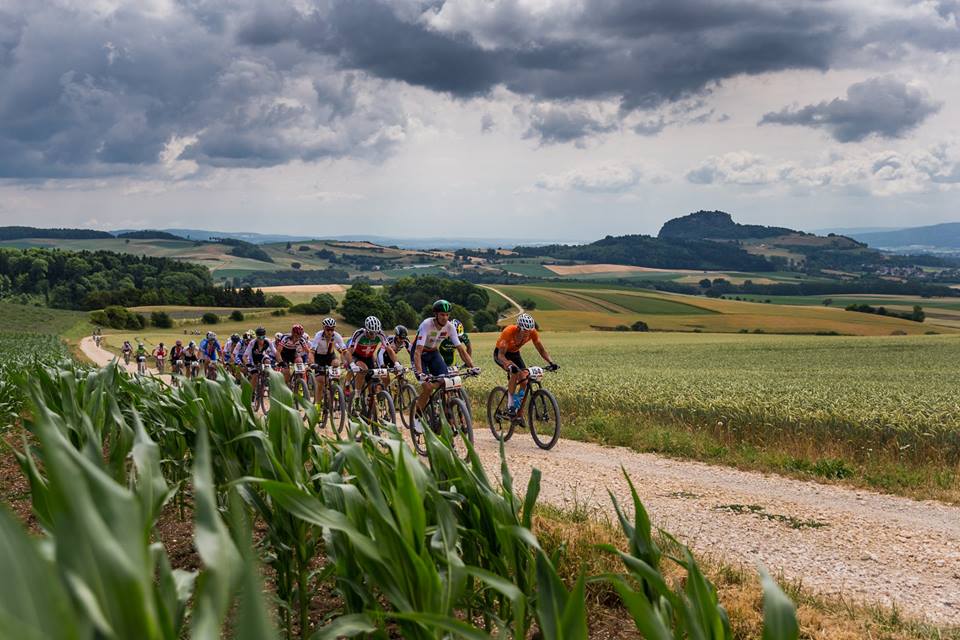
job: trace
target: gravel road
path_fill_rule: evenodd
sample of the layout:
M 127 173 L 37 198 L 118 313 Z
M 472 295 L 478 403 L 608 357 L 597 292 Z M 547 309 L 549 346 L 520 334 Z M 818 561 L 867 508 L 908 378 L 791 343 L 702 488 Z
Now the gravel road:
M 840 594 L 864 603 L 896 604 L 904 614 L 942 625 L 960 625 L 960 507 L 781 477 L 634 452 L 626 449 L 562 439 L 550 453 L 538 450 L 526 431 L 518 431 L 507 446 L 507 455 L 516 489 L 522 493 L 534 466 L 543 472 L 541 499 L 560 507 L 588 506 L 598 518 L 615 517 L 607 489 L 624 505 L 631 505 L 629 489 L 621 471 L 621 465 L 631 477 L 655 524 L 678 537 L 701 555 L 709 555 L 731 562 L 765 566 L 821 594 Z M 499 478 L 499 450 L 495 440 L 482 424 L 476 426 L 477 448 L 491 478 Z M 114 359 L 113 354 L 98 348 L 89 337 L 81 341 L 82 352 L 101 367 Z

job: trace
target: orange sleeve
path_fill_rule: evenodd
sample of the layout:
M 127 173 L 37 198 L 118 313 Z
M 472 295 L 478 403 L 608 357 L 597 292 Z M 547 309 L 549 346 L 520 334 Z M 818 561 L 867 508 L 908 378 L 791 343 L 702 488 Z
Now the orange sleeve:
M 510 351 L 510 345 L 512 342 L 512 329 L 516 329 L 516 325 L 509 325 L 501 333 L 496 344 L 496 348 L 502 351 Z
M 531 334 L 530 339 L 537 347 L 542 347 L 538 330 L 534 329 Z

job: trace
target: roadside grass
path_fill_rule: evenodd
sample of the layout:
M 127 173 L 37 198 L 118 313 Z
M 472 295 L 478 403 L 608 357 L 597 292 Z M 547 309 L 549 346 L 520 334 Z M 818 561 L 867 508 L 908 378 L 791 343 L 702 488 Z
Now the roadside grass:
M 796 604 L 801 638 L 817 640 L 960 640 L 960 629 L 949 629 L 902 617 L 896 608 L 855 603 L 842 596 L 824 596 L 811 592 L 798 581 L 790 581 L 779 575 L 775 577 Z M 568 586 L 573 584 L 582 567 L 590 575 L 621 572 L 622 568 L 613 556 L 600 550 L 597 545 L 605 544 L 627 550 L 615 524 L 599 511 L 592 511 L 579 503 L 563 509 L 540 503 L 535 513 L 533 529 L 547 553 L 560 557 L 558 572 Z M 761 587 L 754 567 L 725 562 L 709 555 L 698 555 L 697 560 L 706 576 L 716 586 L 720 603 L 727 610 L 735 639 L 761 640 L 763 612 Z M 607 582 L 593 582 L 587 585 L 586 598 L 592 629 L 610 629 L 608 637 L 623 638 L 640 636 L 628 634 L 617 635 L 614 630 L 622 627 L 623 614 L 614 591 Z M 672 585 L 682 585 L 683 574 L 670 565 L 663 573 Z M 664 551 L 671 551 L 674 543 L 661 534 L 656 541 Z
M 63 310 L 0 302 L 0 332 L 18 332 L 41 333 L 58 335 L 67 331 L 79 323 L 86 321 L 87 314 L 83 312 Z

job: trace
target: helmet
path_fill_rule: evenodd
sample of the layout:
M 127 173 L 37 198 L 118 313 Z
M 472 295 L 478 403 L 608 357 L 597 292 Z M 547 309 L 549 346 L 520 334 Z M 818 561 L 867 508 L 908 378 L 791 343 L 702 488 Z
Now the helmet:
M 158 346 L 162 348 L 164 345 L 164 343 L 163 342 L 159 342 Z
M 364 322 L 364 327 L 366 331 L 371 332 L 376 332 L 381 331 L 382 327 L 380 320 L 374 316 L 368 316 Z
M 196 342 L 192 340 L 191 340 L 188 345 L 188 348 L 195 348 L 196 346 Z
M 282 338 L 284 334 L 281 332 L 277 332 L 275 335 L 275 339 L 279 340 L 280 339 Z
M 464 334 L 464 327 L 462 322 L 457 319 L 453 319 L 452 323 L 456 329 L 457 335 L 460 336 Z
M 526 313 L 522 313 L 517 316 L 516 323 L 518 327 L 522 330 L 532 330 L 536 328 L 536 324 L 532 316 Z
M 395 335 L 400 338 L 406 338 L 408 334 L 407 328 L 403 325 L 397 325 L 395 328 Z
M 257 337 L 265 337 L 266 335 L 266 331 L 264 327 L 258 327 L 255 332 Z
M 434 313 L 442 312 L 449 313 L 451 310 L 451 303 L 444 299 L 439 299 L 433 303 L 432 309 Z
M 216 333 L 212 331 L 208 331 L 206 335 L 207 340 L 208 339 L 212 339 L 216 338 Z
M 326 317 L 322 322 L 323 327 L 327 327 L 332 328 L 336 327 L 336 321 L 335 319 L 331 317 Z
M 177 339 L 175 343 L 176 346 L 182 346 L 182 341 L 179 339 Z
M 128 340 L 124 340 L 124 345 L 129 345 L 130 343 L 130 341 Z
M 240 338 L 239 334 L 235 333 L 233 335 L 232 333 L 231 340 L 235 342 L 236 342 L 240 340 Z
M 243 339 L 248 340 L 252 337 L 253 333 L 251 330 L 246 330 L 243 334 Z
M 300 335 L 304 333 L 304 328 L 302 324 L 295 324 L 292 326 L 291 333 L 294 335 Z

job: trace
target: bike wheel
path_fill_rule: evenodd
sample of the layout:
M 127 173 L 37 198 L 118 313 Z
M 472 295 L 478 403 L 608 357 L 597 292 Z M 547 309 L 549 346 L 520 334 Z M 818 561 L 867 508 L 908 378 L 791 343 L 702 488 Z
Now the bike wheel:
M 446 400 L 445 415 L 448 424 L 451 430 L 451 438 L 450 447 L 458 457 L 466 460 L 469 456 L 469 450 L 466 441 L 473 443 L 473 436 L 472 419 L 466 405 L 460 397 L 451 397 Z
M 396 420 L 395 411 L 395 407 L 393 399 L 386 390 L 382 389 L 375 394 L 372 404 L 368 408 L 368 418 L 371 424 L 374 433 L 380 433 L 376 426 L 377 425 L 386 423 L 395 424 Z
M 328 386 L 325 399 L 324 414 L 324 418 L 330 425 L 332 430 L 340 437 L 345 433 L 346 423 L 346 403 L 343 391 L 339 384 L 334 383 Z
M 408 383 L 400 384 L 395 401 L 396 407 L 400 417 L 403 427 L 409 429 L 411 424 L 410 419 L 410 409 L 416 401 L 417 395 L 416 389 Z
M 293 393 L 295 406 L 301 413 L 305 413 L 308 405 L 312 402 L 307 387 L 306 381 L 300 377 L 296 377 L 293 381 L 293 385 L 292 389 Z
M 458 396 L 462 401 L 467 411 L 470 416 L 472 422 L 472 408 L 468 393 L 465 388 L 461 388 L 458 392 Z
M 508 415 L 509 401 L 509 394 L 507 388 L 498 386 L 493 389 L 488 396 L 487 405 L 487 415 L 488 425 L 493 436 L 498 440 L 505 442 L 511 438 L 514 432 L 515 425 Z
M 434 402 L 432 400 L 419 412 L 417 411 L 416 402 L 412 403 L 409 409 L 409 416 L 408 421 L 412 444 L 415 451 L 422 456 L 427 456 L 427 450 L 424 432 L 427 428 L 436 431 L 438 420 L 436 415 Z
M 529 400 L 528 411 L 528 417 L 531 434 L 537 446 L 544 450 L 548 450 L 555 446 L 560 437 L 560 417 L 558 404 L 552 393 L 545 389 L 539 389 L 533 393 Z
M 255 412 L 258 411 L 265 414 L 266 410 L 265 402 L 266 400 L 266 392 L 267 390 L 262 377 L 258 377 L 258 381 L 256 387 L 253 399 L 253 408 Z

